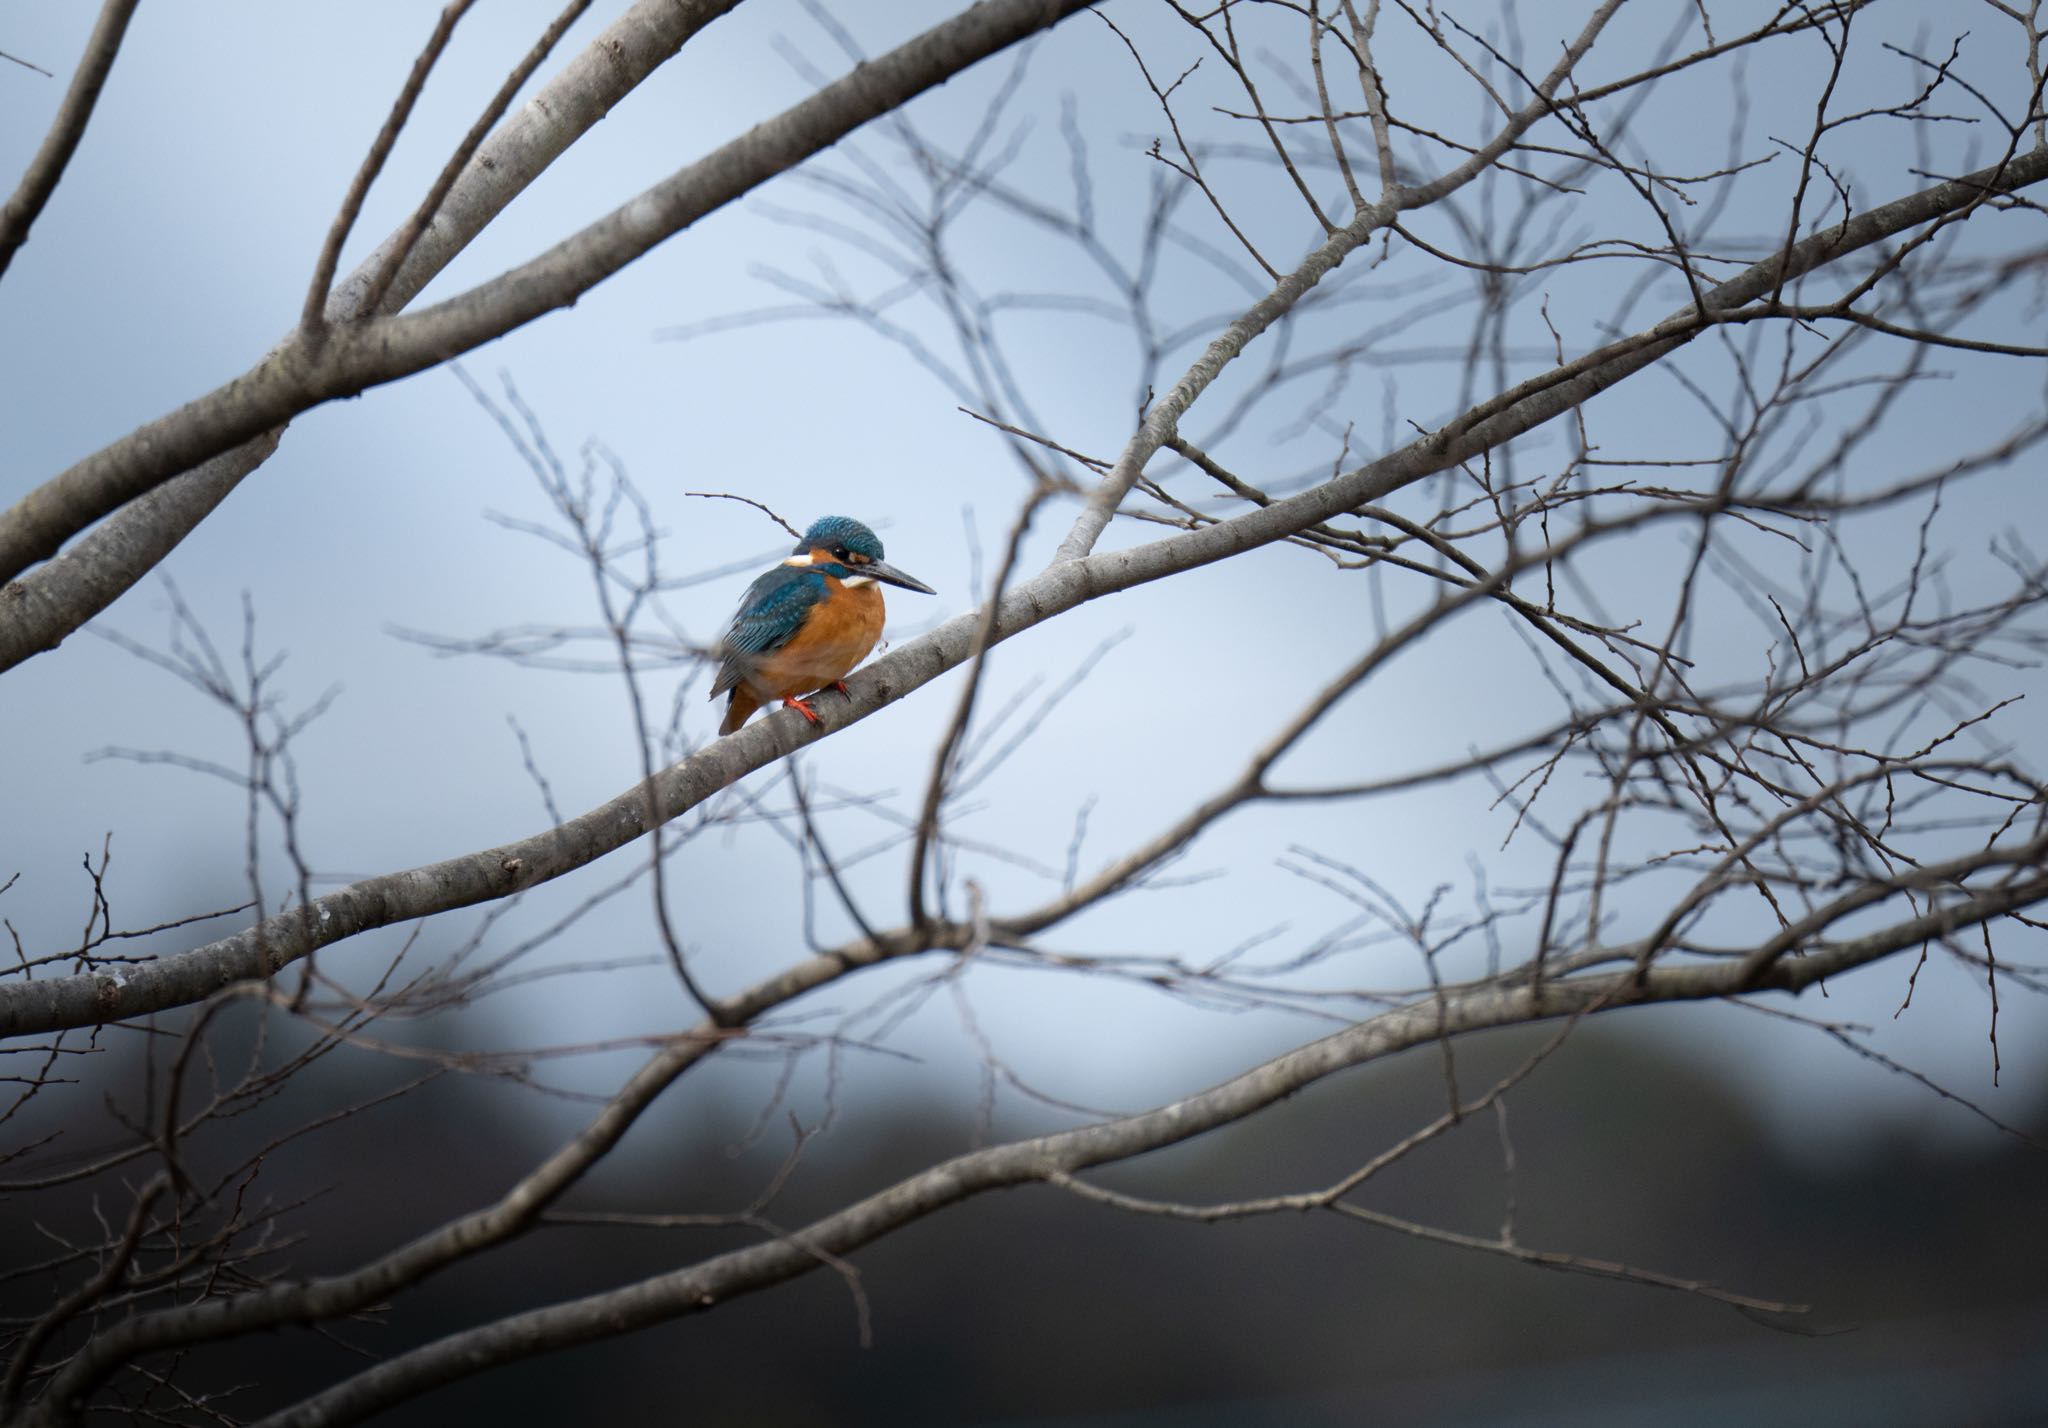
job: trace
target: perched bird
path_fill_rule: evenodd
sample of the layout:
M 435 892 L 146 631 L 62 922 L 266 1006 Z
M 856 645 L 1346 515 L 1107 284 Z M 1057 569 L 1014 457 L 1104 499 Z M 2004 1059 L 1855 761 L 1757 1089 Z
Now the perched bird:
M 815 521 L 783 563 L 758 577 L 746 592 L 721 642 L 722 662 L 711 689 L 712 699 L 731 691 L 720 734 L 735 732 L 762 705 L 779 698 L 814 724 L 819 718 L 801 695 L 833 686 L 846 693 L 843 677 L 865 658 L 880 637 L 886 612 L 878 581 L 931 595 L 936 591 L 883 561 L 884 547 L 869 527 L 851 518 L 832 516 Z

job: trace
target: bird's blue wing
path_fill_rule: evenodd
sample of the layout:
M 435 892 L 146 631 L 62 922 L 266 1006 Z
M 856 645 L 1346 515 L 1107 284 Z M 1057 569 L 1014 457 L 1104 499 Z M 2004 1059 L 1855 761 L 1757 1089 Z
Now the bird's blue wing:
M 778 648 L 789 641 L 803 624 L 811 607 L 826 597 L 826 579 L 817 571 L 780 565 L 757 578 L 745 594 L 725 636 L 727 648 L 756 655 Z
M 800 630 L 812 607 L 827 596 L 827 584 L 818 571 L 780 565 L 758 577 L 748 589 L 722 641 L 725 657 L 713 687 L 713 695 L 735 686 L 743 676 L 748 656 L 758 656 L 782 647 Z

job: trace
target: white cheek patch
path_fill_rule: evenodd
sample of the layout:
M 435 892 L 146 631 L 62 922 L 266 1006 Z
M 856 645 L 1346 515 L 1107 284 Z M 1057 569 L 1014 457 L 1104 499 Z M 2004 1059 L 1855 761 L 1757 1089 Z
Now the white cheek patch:
M 782 564 L 786 566 L 799 567 L 806 567 L 812 564 L 812 556 L 808 553 L 798 555 L 794 555 L 785 559 Z
M 867 575 L 851 575 L 844 578 L 841 583 L 845 588 L 852 589 L 857 588 L 875 583 L 874 578 Z

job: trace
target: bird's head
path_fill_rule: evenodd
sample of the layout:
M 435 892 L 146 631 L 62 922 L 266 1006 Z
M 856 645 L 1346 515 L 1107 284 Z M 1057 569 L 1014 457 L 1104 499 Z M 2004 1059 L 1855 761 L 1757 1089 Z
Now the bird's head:
M 874 580 L 922 593 L 936 594 L 932 588 L 888 564 L 884 559 L 884 546 L 872 530 L 861 522 L 844 516 L 827 516 L 813 523 L 784 564 L 808 566 L 846 582 L 859 583 Z

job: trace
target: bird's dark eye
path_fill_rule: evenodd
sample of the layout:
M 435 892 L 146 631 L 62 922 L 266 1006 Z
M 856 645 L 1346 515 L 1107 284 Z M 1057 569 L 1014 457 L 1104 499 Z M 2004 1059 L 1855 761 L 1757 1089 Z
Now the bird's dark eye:
M 831 553 L 837 558 L 843 561 L 848 558 L 849 554 L 848 548 L 842 544 L 834 547 Z

